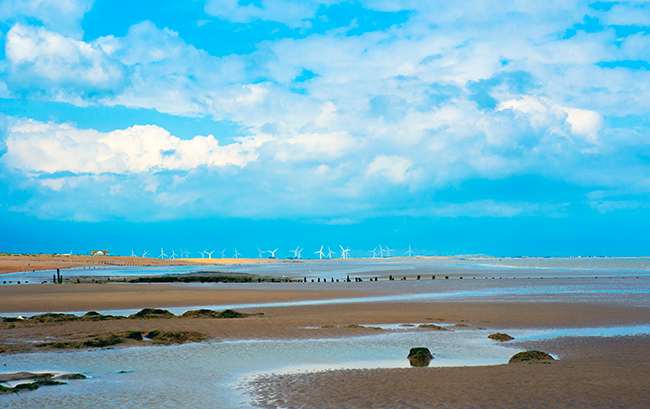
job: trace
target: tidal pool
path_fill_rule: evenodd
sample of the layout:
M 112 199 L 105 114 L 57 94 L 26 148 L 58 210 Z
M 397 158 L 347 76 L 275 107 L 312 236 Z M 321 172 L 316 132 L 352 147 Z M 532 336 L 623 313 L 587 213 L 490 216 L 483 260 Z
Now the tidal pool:
M 71 352 L 57 352 L 11 355 L 2 358 L 1 372 L 36 371 L 50 371 L 83 373 L 91 379 L 68 381 L 68 385 L 45 387 L 32 392 L 0 396 L 0 406 L 7 408 L 30 408 L 34 407 L 77 408 L 97 407 L 108 408 L 136 407 L 153 408 L 252 408 L 246 389 L 247 382 L 260 375 L 352 368 L 393 368 L 410 366 L 407 356 L 411 347 L 425 346 L 435 355 L 429 366 L 463 366 L 503 364 L 520 349 L 486 339 L 490 330 L 412 331 L 391 327 L 374 335 L 333 339 L 229 341 L 156 347 L 143 347 Z M 523 341 L 561 336 L 608 335 L 626 335 L 650 332 L 650 326 L 600 329 L 541 330 L 515 330 L 506 332 Z

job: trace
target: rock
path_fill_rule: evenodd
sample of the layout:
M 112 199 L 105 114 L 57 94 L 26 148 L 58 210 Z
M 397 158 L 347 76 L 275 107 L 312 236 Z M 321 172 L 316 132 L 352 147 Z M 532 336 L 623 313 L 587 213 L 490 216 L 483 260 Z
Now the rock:
M 420 328 L 434 330 L 442 331 L 446 331 L 446 329 L 440 326 L 433 324 L 421 324 L 417 327 Z
M 70 374 L 62 374 L 55 377 L 53 378 L 56 379 L 74 380 L 81 379 L 88 379 L 88 376 L 78 373 L 74 373 Z
M 425 367 L 429 365 L 431 359 L 434 359 L 433 355 L 430 352 L 428 348 L 424 347 L 416 347 L 410 349 L 409 355 L 406 357 L 409 359 L 411 366 L 418 367 Z
M 504 333 L 496 333 L 494 334 L 488 335 L 488 338 L 499 342 L 505 342 L 510 341 L 514 339 L 514 337 Z
M 156 330 L 149 332 L 146 336 L 158 343 L 169 344 L 182 344 L 188 342 L 200 342 L 208 338 L 206 335 L 198 332 L 190 331 L 170 332 L 166 332 Z
M 528 361 L 551 361 L 555 359 L 547 353 L 541 351 L 534 350 L 528 351 L 520 352 L 511 357 L 508 363 L 514 363 Z
M 142 319 L 163 318 L 172 318 L 176 316 L 169 311 L 161 309 L 145 308 L 138 312 L 129 316 L 130 319 Z
M 45 379 L 49 379 L 53 377 L 53 375 L 49 373 L 41 373 L 21 372 L 12 373 L 0 374 L 0 383 L 4 383 L 12 381 L 30 380 Z

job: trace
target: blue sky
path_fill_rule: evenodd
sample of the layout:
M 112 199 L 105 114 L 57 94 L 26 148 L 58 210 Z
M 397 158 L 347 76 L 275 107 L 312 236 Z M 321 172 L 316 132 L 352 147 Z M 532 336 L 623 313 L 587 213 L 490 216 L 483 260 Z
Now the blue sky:
M 117 253 L 167 248 L 235 248 L 255 256 L 257 247 L 351 246 L 359 257 L 380 242 L 403 251 L 410 244 L 422 254 L 484 253 L 498 255 L 649 255 L 650 200 L 650 5 L 646 2 L 504 2 L 370 1 L 205 0 L 183 1 L 2 0 L 0 12 L 0 250 L 20 252 L 64 252 L 108 248 Z

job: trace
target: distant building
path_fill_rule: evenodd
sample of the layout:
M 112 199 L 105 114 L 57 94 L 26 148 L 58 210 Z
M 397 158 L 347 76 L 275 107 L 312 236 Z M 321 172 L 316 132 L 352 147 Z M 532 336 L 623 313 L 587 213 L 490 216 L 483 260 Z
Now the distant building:
M 91 255 L 96 256 L 104 256 L 109 254 L 108 250 L 100 250 L 98 251 L 91 251 Z

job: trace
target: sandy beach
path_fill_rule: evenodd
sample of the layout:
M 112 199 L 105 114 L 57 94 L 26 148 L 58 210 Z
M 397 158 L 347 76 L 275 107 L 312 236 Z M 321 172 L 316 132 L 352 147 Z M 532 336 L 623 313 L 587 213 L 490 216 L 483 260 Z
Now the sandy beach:
M 6 254 L 0 254 L 0 274 L 27 271 L 54 270 L 59 269 L 63 270 L 73 268 L 112 266 L 172 266 L 217 265 L 275 263 L 290 262 L 286 260 L 272 259 L 225 258 L 221 259 L 198 258 L 180 259 L 161 259 L 150 257 L 100 256 L 76 255 L 23 254 L 10 255 Z
M 618 338 L 563 338 L 512 345 L 514 353 L 522 348 L 544 350 L 561 358 L 547 365 L 522 363 L 480 367 L 382 369 L 366 370 L 340 370 L 259 378 L 249 385 L 258 406 L 269 408 L 367 408 L 574 407 L 618 407 L 637 408 L 650 406 L 649 372 L 650 360 L 646 353 L 650 348 L 650 338 L 645 336 Z M 374 325 L 408 323 L 454 324 L 456 331 L 484 328 L 496 331 L 519 328 L 583 328 L 644 325 L 649 324 L 650 308 L 620 304 L 561 302 L 479 302 L 446 300 L 448 301 L 356 303 L 249 308 L 241 311 L 264 314 L 241 319 L 215 320 L 197 318 L 67 322 L 32 325 L 4 324 L 0 332 L 0 345 L 30 348 L 41 339 L 70 342 L 86 340 L 126 331 L 191 331 L 204 334 L 212 340 L 307 339 L 322 339 L 371 335 L 378 330 L 369 327 Z M 344 287 L 340 290 L 302 290 L 297 284 L 280 284 L 274 289 L 230 289 L 215 285 L 195 286 L 180 284 L 136 284 L 110 283 L 97 284 L 0 286 L 0 313 L 59 311 L 78 311 L 186 307 L 223 304 L 262 304 L 271 302 L 370 297 L 378 294 Z

